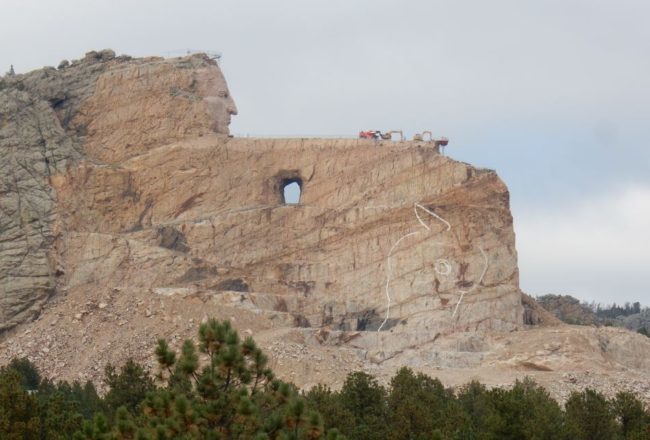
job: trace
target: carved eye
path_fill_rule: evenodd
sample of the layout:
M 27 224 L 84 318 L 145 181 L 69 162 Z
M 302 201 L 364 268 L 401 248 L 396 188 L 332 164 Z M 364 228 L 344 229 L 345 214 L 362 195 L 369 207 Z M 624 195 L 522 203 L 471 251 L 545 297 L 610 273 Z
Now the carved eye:
M 217 96 L 224 98 L 228 98 L 228 92 L 223 90 L 220 90 L 217 94 L 219 95 Z

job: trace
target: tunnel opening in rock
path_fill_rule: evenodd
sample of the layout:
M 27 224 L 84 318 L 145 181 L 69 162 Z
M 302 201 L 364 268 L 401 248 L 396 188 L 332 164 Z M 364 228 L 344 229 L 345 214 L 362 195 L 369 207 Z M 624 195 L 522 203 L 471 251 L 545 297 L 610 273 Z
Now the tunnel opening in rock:
M 288 204 L 295 205 L 300 203 L 300 199 L 302 190 L 302 180 L 295 178 L 289 179 L 283 179 L 282 184 L 282 188 L 283 200 L 284 204 Z

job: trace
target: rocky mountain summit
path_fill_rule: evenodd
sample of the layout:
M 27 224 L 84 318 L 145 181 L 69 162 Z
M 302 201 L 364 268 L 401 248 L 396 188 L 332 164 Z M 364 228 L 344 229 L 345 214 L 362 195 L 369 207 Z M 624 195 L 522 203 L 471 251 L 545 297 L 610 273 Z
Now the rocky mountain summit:
M 112 51 L 90 52 L 84 59 L 0 80 L 0 281 L 0 330 L 4 330 L 0 362 L 26 354 L 54 378 L 99 380 L 105 362 L 118 363 L 130 356 L 153 366 L 152 342 L 162 335 L 177 344 L 194 334 L 197 323 L 209 316 L 231 319 L 242 332 L 252 335 L 273 357 L 275 371 L 302 387 L 322 382 L 337 386 L 347 371 L 365 370 L 386 379 L 402 364 L 434 374 L 454 386 L 475 377 L 498 387 L 524 375 L 534 375 L 542 384 L 579 383 L 581 375 L 617 374 L 641 390 L 650 365 L 650 344 L 645 337 L 619 329 L 576 328 L 562 325 L 519 290 L 515 238 L 507 188 L 494 171 L 477 168 L 442 155 L 431 141 L 400 142 L 350 139 L 265 139 L 229 137 L 228 124 L 237 111 L 217 62 L 202 54 L 173 59 L 116 57 Z M 294 182 L 300 186 L 300 203 L 286 203 L 283 189 Z

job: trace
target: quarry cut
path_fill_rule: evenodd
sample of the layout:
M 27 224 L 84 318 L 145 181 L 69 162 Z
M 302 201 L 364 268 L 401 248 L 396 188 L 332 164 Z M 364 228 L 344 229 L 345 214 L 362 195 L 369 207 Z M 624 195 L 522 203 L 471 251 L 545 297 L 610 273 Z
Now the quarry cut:
M 592 358 L 591 365 L 619 365 L 648 371 L 648 343 L 618 330 L 564 331 L 565 341 L 553 350 L 545 345 L 552 338 L 524 329 L 542 321 L 542 312 L 519 289 L 517 257 L 508 189 L 494 171 L 478 168 L 443 155 L 433 142 L 354 139 L 271 139 L 230 137 L 228 124 L 237 110 L 217 62 L 202 54 L 169 59 L 155 57 L 134 59 L 105 50 L 59 66 L 0 78 L 0 330 L 4 332 L 0 361 L 27 354 L 52 377 L 98 379 L 103 364 L 133 357 L 153 366 L 150 344 L 159 336 L 170 337 L 173 346 L 194 333 L 198 322 L 211 316 L 232 320 L 242 333 L 251 334 L 275 357 L 275 370 L 301 386 L 320 381 L 338 383 L 351 368 L 389 375 L 402 364 L 418 368 L 509 368 L 513 371 L 554 371 L 569 363 L 580 371 L 588 362 L 566 360 Z M 298 203 L 287 203 L 284 192 L 286 185 L 299 186 Z M 306 361 L 299 368 L 287 366 L 286 358 Z M 317 366 L 331 365 L 326 378 Z
M 403 340 L 412 343 L 447 332 L 487 329 L 511 330 L 523 324 L 514 239 L 507 189 L 495 173 L 446 158 L 429 142 L 400 142 L 347 139 L 343 140 L 228 138 L 228 121 L 237 112 L 217 64 L 205 56 L 174 59 L 124 60 L 100 54 L 59 70 L 46 69 L 12 81 L 24 86 L 3 92 L 3 102 L 16 108 L 24 101 L 29 113 L 25 118 L 16 111 L 3 112 L 3 150 L 11 155 L 2 176 L 10 190 L 3 193 L 3 218 L 13 226 L 6 229 L 2 272 L 4 329 L 38 312 L 45 298 L 60 290 L 131 289 L 237 297 L 242 306 L 279 314 L 285 325 L 346 331 L 405 333 Z M 300 202 L 292 205 L 284 202 L 283 187 L 292 181 L 300 186 Z

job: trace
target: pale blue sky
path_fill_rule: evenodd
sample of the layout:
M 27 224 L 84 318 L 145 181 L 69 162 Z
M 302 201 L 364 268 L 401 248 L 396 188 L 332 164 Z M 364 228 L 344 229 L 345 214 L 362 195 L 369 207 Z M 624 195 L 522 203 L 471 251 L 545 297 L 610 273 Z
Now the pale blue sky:
M 231 125 L 233 133 L 256 135 L 355 135 L 361 128 L 402 129 L 408 134 L 427 129 L 450 138 L 449 156 L 497 170 L 510 188 L 520 261 L 522 288 L 530 294 L 561 293 L 603 302 L 637 300 L 650 305 L 650 292 L 645 279 L 650 270 L 650 83 L 650 4 L 644 1 L 560 0 L 387 1 L 383 0 L 247 1 L 186 0 L 182 1 L 3 0 L 0 31 L 0 68 L 6 70 L 12 62 L 19 72 L 81 56 L 88 50 L 108 47 L 129 55 L 162 55 L 188 48 L 221 51 L 222 66 L 240 112 Z

